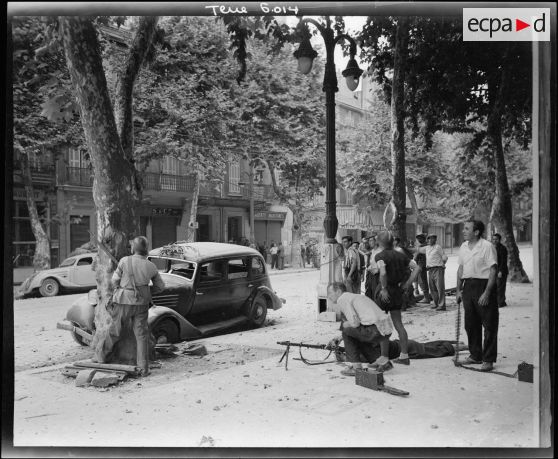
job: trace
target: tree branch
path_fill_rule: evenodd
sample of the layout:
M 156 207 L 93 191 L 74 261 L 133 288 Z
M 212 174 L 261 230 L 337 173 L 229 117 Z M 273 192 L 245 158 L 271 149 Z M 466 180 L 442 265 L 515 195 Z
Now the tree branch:
M 114 103 L 114 114 L 118 132 L 120 139 L 126 158 L 132 159 L 133 155 L 133 130 L 132 97 L 134 84 L 140 68 L 146 57 L 152 44 L 156 29 L 156 25 L 158 20 L 158 16 L 140 17 L 138 28 L 134 37 L 124 68 L 119 74 L 116 85 L 116 95 Z

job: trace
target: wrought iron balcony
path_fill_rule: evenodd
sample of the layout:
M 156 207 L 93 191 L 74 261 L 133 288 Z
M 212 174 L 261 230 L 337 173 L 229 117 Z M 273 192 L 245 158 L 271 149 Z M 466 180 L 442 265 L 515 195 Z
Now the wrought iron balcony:
M 64 176 L 59 177 L 59 184 L 63 184 L 77 186 L 88 187 L 92 187 L 93 183 L 93 172 L 91 168 L 66 167 Z
M 33 184 L 49 184 L 54 183 L 54 179 L 55 175 L 54 171 L 55 169 L 53 164 L 49 162 L 31 162 L 30 166 Z M 21 161 L 15 160 L 13 166 L 14 179 L 16 183 L 21 183 Z
M 274 192 L 271 185 L 254 184 L 251 190 L 248 185 L 231 182 L 218 183 L 207 181 L 202 181 L 200 185 L 200 196 L 205 197 L 232 198 L 237 197 L 237 198 L 249 200 L 252 193 L 254 201 L 263 202 L 271 202 L 274 197 Z M 183 176 L 167 174 L 153 173 L 148 172 L 142 174 L 144 190 L 148 191 L 175 192 L 194 192 L 195 179 L 193 175 Z M 76 186 L 91 187 L 93 183 L 93 174 L 91 169 L 85 168 L 66 167 L 59 179 L 59 184 L 73 185 Z
M 194 190 L 194 185 L 195 181 L 193 176 L 181 176 L 168 174 L 144 173 L 143 176 L 143 186 L 145 190 L 158 191 L 168 191 L 191 192 Z

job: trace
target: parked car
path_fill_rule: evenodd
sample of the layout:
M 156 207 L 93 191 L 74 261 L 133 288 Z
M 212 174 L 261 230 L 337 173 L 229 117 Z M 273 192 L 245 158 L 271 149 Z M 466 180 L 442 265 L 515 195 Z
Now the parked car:
M 242 324 L 248 324 L 255 327 L 263 326 L 268 310 L 279 310 L 285 301 L 278 297 L 271 287 L 266 265 L 262 256 L 257 250 L 248 247 L 221 243 L 197 242 L 193 243 L 176 243 L 152 250 L 148 257 L 158 268 L 165 285 L 164 290 L 153 296 L 153 304 L 150 308 L 148 322 L 151 332 L 158 343 L 172 343 L 204 336 Z M 92 290 L 89 294 L 77 300 L 67 313 L 66 320 L 88 333 L 94 333 L 94 309 L 98 300 L 96 290 Z M 73 330 L 73 338 L 82 345 L 88 344 Z
M 67 258 L 56 268 L 41 271 L 34 273 L 24 281 L 19 290 L 18 297 L 30 296 L 38 293 L 44 297 L 50 297 L 55 296 L 62 292 L 69 291 L 86 291 L 96 286 L 96 275 L 93 267 L 93 263 L 97 253 L 86 253 Z

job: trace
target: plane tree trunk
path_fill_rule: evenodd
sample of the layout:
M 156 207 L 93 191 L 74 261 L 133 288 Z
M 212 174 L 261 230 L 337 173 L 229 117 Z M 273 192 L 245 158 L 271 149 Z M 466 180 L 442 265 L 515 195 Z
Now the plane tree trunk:
M 125 119 L 131 116 L 131 110 L 125 109 L 120 123 L 123 135 L 127 140 L 127 153 L 122 145 L 110 99 L 95 29 L 90 19 L 86 17 L 64 17 L 59 17 L 60 30 L 64 46 L 66 60 L 80 112 L 81 120 L 94 172 L 93 191 L 97 222 L 97 237 L 118 260 L 129 253 L 129 240 L 137 234 L 136 208 L 141 201 L 141 187 L 137 180 L 136 170 L 130 155 L 133 144 L 130 140 L 131 123 Z M 109 332 L 113 319 L 106 307 L 111 301 L 112 292 L 111 277 L 116 267 L 110 256 L 99 250 L 96 274 L 99 297 L 95 318 L 96 331 L 92 345 L 97 359 L 101 362 L 117 362 L 126 363 L 135 362 L 135 341 L 127 330 L 113 348 Z M 115 106 L 131 106 L 131 89 L 119 91 L 130 96 L 126 104 L 117 102 Z M 121 84 L 132 85 L 136 77 L 131 77 Z M 142 27 L 155 27 L 144 22 Z M 139 52 L 133 46 L 129 52 Z M 140 22 L 139 34 L 143 30 Z
M 30 218 L 31 228 L 36 241 L 35 250 L 33 260 L 33 267 L 35 272 L 51 268 L 50 249 L 50 241 L 46 231 L 41 222 L 39 217 L 36 203 L 34 199 L 34 187 L 33 187 L 31 170 L 27 153 L 23 152 L 20 155 L 22 176 L 25 192 L 27 205 Z
M 508 182 L 506 168 L 502 135 L 502 115 L 506 97 L 511 96 L 509 84 L 510 76 L 507 56 L 509 52 L 509 47 L 502 66 L 499 87 L 495 88 L 489 81 L 489 94 L 495 98 L 490 111 L 487 130 L 488 138 L 493 150 L 495 174 L 495 193 L 492 205 L 491 216 L 491 222 L 502 237 L 502 242 L 508 250 L 509 282 L 530 282 L 519 257 L 519 251 L 513 231 L 511 195 Z
M 194 187 L 192 199 L 190 202 L 186 201 L 183 211 L 183 218 L 187 216 L 188 218 L 188 227 L 186 231 L 186 242 L 195 242 L 196 229 L 195 225 L 197 221 L 197 212 L 199 199 L 201 179 L 200 178 L 200 173 L 196 172 L 194 176 Z

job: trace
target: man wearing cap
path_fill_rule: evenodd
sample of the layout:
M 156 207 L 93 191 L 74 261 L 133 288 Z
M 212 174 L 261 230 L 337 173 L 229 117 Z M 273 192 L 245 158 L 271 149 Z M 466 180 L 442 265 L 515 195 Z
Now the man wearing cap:
M 482 237 L 484 230 L 483 222 L 475 220 L 465 222 L 463 232 L 465 242 L 461 245 L 458 255 L 458 263 L 456 299 L 459 304 L 463 300 L 465 315 L 465 328 L 468 338 L 468 344 L 471 355 L 465 360 L 466 364 L 482 364 L 481 371 L 492 371 L 497 355 L 497 340 L 499 313 L 497 299 L 496 282 L 498 266 L 496 249 L 491 243 Z M 483 327 L 484 329 L 484 344 L 483 341 Z
M 434 234 L 429 234 L 427 238 L 428 245 L 418 248 L 417 252 L 426 254 L 426 270 L 428 271 L 429 285 L 430 293 L 434 302 L 432 308 L 440 311 L 442 310 L 446 310 L 445 289 L 445 265 L 448 258 L 441 246 L 437 244 L 437 236 Z
M 425 303 L 429 304 L 432 299 L 429 291 L 427 270 L 426 269 L 426 254 L 417 250 L 415 254 L 414 259 L 420 269 L 418 277 L 418 282 L 421 289 L 425 297 L 417 303 Z M 426 247 L 426 234 L 418 234 L 416 237 L 417 245 L 417 249 L 419 248 Z
M 160 292 L 164 289 L 165 285 L 155 264 L 147 259 L 148 251 L 148 240 L 143 236 L 138 236 L 132 242 L 133 255 L 122 258 L 113 274 L 111 281 L 114 288 L 112 315 L 113 319 L 105 345 L 105 352 L 109 351 L 120 337 L 123 326 L 127 323 L 131 323 L 137 344 L 137 365 L 140 369 L 140 374 L 146 377 L 149 373 L 149 343 L 148 312 L 151 301 L 151 294 Z M 153 283 L 152 292 L 149 285 L 151 280 Z
M 401 344 L 401 354 L 394 362 L 409 365 L 408 346 L 407 348 L 408 337 L 402 321 L 401 310 L 404 304 L 403 292 L 411 286 L 418 274 L 418 267 L 414 261 L 402 253 L 394 250 L 394 239 L 392 235 L 389 231 L 384 231 L 378 234 L 377 240 L 379 244 L 383 249 L 381 252 L 375 255 L 375 261 L 379 270 L 380 276 L 380 285 L 377 287 L 374 300 L 382 310 L 389 312 L 395 328 L 399 336 Z M 409 269 L 412 270 L 409 277 Z

